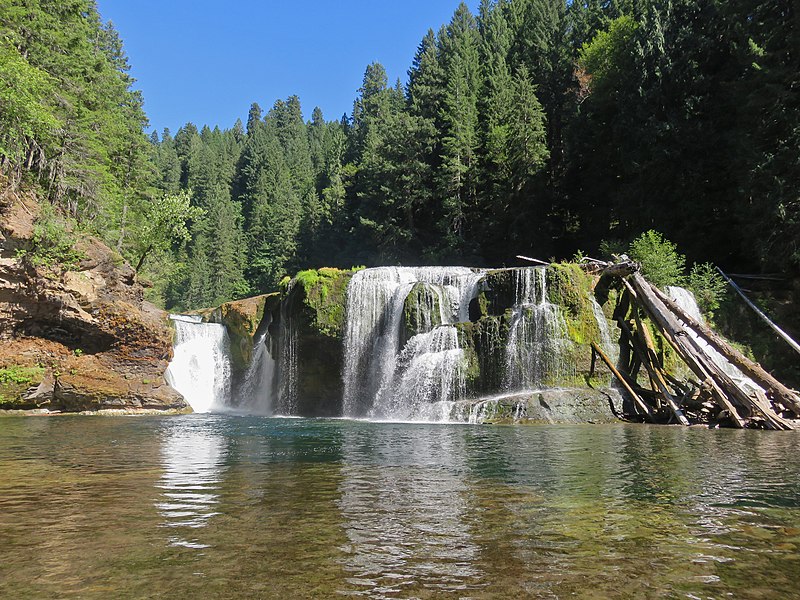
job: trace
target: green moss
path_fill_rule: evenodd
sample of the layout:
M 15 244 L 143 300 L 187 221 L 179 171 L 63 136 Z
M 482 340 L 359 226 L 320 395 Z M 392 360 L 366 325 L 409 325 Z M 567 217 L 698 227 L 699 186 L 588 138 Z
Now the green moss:
M 553 263 L 547 269 L 547 276 L 548 296 L 551 303 L 561 306 L 567 329 L 566 333 L 570 340 L 578 344 L 587 345 L 594 341 L 599 343 L 601 333 L 591 303 L 590 294 L 592 294 L 593 278 L 584 271 L 577 263 Z
M 45 369 L 41 367 L 24 367 L 13 365 L 11 367 L 0 369 L 0 384 L 7 384 L 11 383 L 18 384 L 30 384 L 37 379 L 40 381 Z
M 40 384 L 43 378 L 45 370 L 40 366 L 30 367 L 13 365 L 0 370 L 0 409 L 32 408 L 36 406 L 24 400 L 24 396 L 29 389 Z
M 436 293 L 431 284 L 419 282 L 413 285 L 404 302 L 403 311 L 403 334 L 404 342 L 419 333 L 426 332 L 437 326 L 442 324 L 441 314 L 440 295 Z
M 299 272 L 292 281 L 292 285 L 287 285 L 286 290 L 301 289 L 303 294 L 303 304 L 311 310 L 311 325 L 320 333 L 328 337 L 342 337 L 345 325 L 346 295 L 347 285 L 354 272 L 364 267 L 343 270 L 329 267 L 324 267 L 317 270 L 307 270 Z

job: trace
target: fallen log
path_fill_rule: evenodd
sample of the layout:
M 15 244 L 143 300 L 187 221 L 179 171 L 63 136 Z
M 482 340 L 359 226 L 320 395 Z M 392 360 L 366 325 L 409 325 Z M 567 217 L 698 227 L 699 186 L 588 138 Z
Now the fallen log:
M 639 273 L 635 273 L 630 278 L 642 304 L 648 311 L 672 336 L 673 340 L 684 354 L 691 358 L 687 364 L 694 371 L 696 366 L 700 368 L 697 374 L 704 372 L 712 384 L 719 392 L 718 396 L 726 405 L 735 405 L 741 409 L 741 413 L 734 410 L 731 415 L 742 427 L 746 424 L 744 420 L 749 417 L 759 417 L 768 428 L 780 430 L 794 429 L 793 425 L 774 412 L 770 406 L 765 406 L 759 399 L 748 394 L 719 367 L 687 332 L 675 316 L 666 306 L 655 293 L 656 288 L 647 282 Z
M 777 334 L 798 353 L 800 353 L 800 345 L 778 326 L 749 299 L 739 287 L 736 283 L 731 280 L 718 266 L 717 270 L 744 300 L 750 308 L 754 310 L 759 317 Z
M 670 298 L 654 287 L 655 292 L 666 306 L 682 321 L 732 364 L 738 368 L 758 385 L 764 389 L 773 402 L 778 402 L 800 418 L 800 398 L 797 393 L 782 384 L 758 364 L 748 358 L 732 346 L 725 340 L 704 324 L 699 322 L 686 312 Z
M 744 428 L 746 423 L 732 404 L 724 390 L 713 377 L 706 358 L 698 348 L 690 343 L 690 339 L 677 320 L 652 291 L 649 283 L 637 272 L 629 276 L 631 288 L 641 306 L 649 315 L 666 339 L 693 373 L 703 382 L 707 382 L 715 400 L 721 407 L 729 413 L 735 425 L 740 428 Z
M 651 422 L 655 422 L 655 418 L 652 411 L 635 391 L 623 375 L 618 371 L 609 358 L 594 341 L 591 345 L 593 349 L 620 382 L 637 405 L 645 414 Z
M 622 331 L 628 336 L 635 353 L 639 356 L 640 361 L 647 371 L 651 380 L 659 390 L 662 397 L 679 422 L 687 427 L 690 423 L 678 406 L 678 404 L 667 387 L 666 383 L 657 368 L 657 363 L 654 362 L 655 354 L 650 352 L 650 348 L 640 340 L 637 340 L 627 323 L 623 319 L 619 319 L 618 322 Z M 641 332 L 641 323 L 637 323 L 637 324 Z

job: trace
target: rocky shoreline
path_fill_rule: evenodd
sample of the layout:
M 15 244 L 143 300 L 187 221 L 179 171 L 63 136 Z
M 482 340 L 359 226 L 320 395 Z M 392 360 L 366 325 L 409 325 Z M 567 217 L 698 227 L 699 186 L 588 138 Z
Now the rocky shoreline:
M 7 191 L 0 199 L 0 408 L 9 410 L 42 409 L 64 412 L 96 411 L 110 409 L 170 411 L 184 411 L 189 407 L 181 395 L 169 386 L 163 376 L 172 354 L 173 335 L 166 313 L 144 300 L 144 290 L 131 267 L 115 252 L 96 238 L 82 236 L 74 246 L 76 261 L 66 270 L 62 265 L 33 260 L 40 239 L 35 226 L 42 209 L 33 196 L 22 196 Z

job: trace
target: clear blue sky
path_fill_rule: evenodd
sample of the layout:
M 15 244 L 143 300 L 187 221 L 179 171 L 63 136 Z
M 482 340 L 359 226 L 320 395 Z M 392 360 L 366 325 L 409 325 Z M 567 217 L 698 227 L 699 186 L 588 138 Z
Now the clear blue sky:
M 245 121 L 250 104 L 257 101 L 266 111 L 276 99 L 298 94 L 307 119 L 315 106 L 320 106 L 327 120 L 339 119 L 344 112 L 350 113 L 367 64 L 376 60 L 386 67 L 391 84 L 399 77 L 404 83 L 417 46 L 429 28 L 436 30 L 450 20 L 459 0 L 343 0 L 339 2 L 318 0 L 230 0 L 226 2 L 203 0 L 97 0 L 103 19 L 112 21 L 122 37 L 137 85 L 143 92 L 151 130 L 169 127 L 173 132 L 187 122 L 228 128 L 239 118 Z M 466 4 L 476 13 L 479 0 L 469 0 Z

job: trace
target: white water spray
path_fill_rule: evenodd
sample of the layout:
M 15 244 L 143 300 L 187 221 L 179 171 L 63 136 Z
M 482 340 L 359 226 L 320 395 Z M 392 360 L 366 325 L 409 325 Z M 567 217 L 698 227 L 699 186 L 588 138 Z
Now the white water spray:
M 383 267 L 358 271 L 347 288 L 347 327 L 345 335 L 344 415 L 351 417 L 369 416 L 373 418 L 402 419 L 424 418 L 421 412 L 430 403 L 453 401 L 463 389 L 462 361 L 464 352 L 459 348 L 456 329 L 448 324 L 468 320 L 470 300 L 476 296 L 482 272 L 464 267 Z M 417 305 L 416 333 L 402 348 L 401 325 L 405 300 L 416 283 L 428 284 L 426 291 L 437 301 L 421 303 Z M 437 305 L 439 311 L 438 320 L 431 313 Z M 428 330 L 437 321 L 445 325 Z
M 230 396 L 231 376 L 229 339 L 224 325 L 209 323 L 202 323 L 199 317 L 176 315 L 171 315 L 176 331 L 174 354 L 166 373 L 167 380 L 186 400 L 195 412 L 209 412 L 224 404 Z

